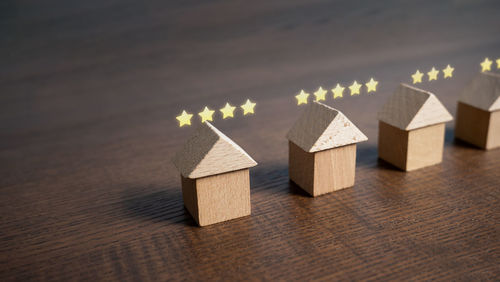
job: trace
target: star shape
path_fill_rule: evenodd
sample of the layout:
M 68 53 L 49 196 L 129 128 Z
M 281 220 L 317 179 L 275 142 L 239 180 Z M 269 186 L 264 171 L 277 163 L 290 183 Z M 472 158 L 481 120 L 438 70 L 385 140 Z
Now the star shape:
M 248 98 L 246 102 L 246 103 L 242 105 L 241 106 L 244 112 L 243 115 L 252 114 L 254 114 L 254 108 L 256 104 L 257 103 L 251 102 Z
M 326 99 L 325 96 L 327 92 L 326 90 L 325 90 L 321 87 L 320 86 L 316 92 L 314 92 L 315 97 L 316 97 L 315 101 L 321 101 Z
M 334 93 L 333 97 L 334 99 L 338 98 L 342 98 L 343 96 L 343 92 L 345 88 L 346 87 L 342 87 L 338 82 L 336 86 L 336 87 L 332 89 L 333 95 Z
M 497 68 L 498 69 L 500 69 L 500 58 L 496 60 Z
M 362 85 L 362 84 L 357 83 L 357 81 L 354 81 L 352 85 L 350 86 L 349 87 L 349 88 L 351 92 L 351 96 L 355 95 L 359 95 L 360 93 L 360 89 Z
M 365 84 L 365 85 L 367 88 L 367 93 L 369 93 L 373 91 L 374 93 L 376 90 L 376 88 L 378 84 L 378 81 L 376 81 L 372 78 L 371 77 L 370 81 Z
M 418 69 L 415 74 L 412 75 L 413 80 L 413 84 L 420 83 L 422 82 L 423 73 L 421 73 Z
M 207 107 L 205 107 L 203 111 L 197 114 L 200 116 L 202 124 L 203 123 L 206 121 L 213 121 L 213 115 L 215 111 L 213 110 L 211 110 Z
M 488 59 L 490 58 L 485 58 L 485 60 L 480 64 L 482 69 L 482 72 L 488 71 L 492 71 L 491 70 L 492 61 Z
M 175 118 L 179 121 L 179 127 L 181 127 L 185 125 L 191 125 L 191 119 L 193 115 L 192 114 L 188 114 L 184 109 L 180 115 Z
M 306 104 L 308 103 L 308 98 L 310 94 L 306 93 L 304 90 L 300 90 L 302 91 L 297 95 L 295 97 L 297 100 L 297 105 Z
M 223 119 L 225 119 L 229 117 L 234 117 L 234 111 L 236 107 L 232 106 L 228 103 L 226 103 L 225 107 L 221 109 L 220 110 L 223 115 Z
M 428 72 L 427 73 L 429 77 L 429 81 L 436 80 L 437 80 L 437 77 L 439 73 L 439 70 L 436 70 L 435 67 L 431 67 L 433 68 Z
M 442 70 L 444 74 L 444 78 L 452 77 L 454 69 L 453 67 L 452 67 L 448 64 L 446 68 Z

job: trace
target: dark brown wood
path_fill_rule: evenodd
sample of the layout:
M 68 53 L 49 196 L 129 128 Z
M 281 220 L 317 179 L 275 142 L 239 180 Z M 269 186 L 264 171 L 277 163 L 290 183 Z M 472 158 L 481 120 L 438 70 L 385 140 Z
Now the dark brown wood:
M 447 124 L 443 163 L 407 174 L 377 160 L 377 111 L 400 82 L 411 82 L 411 73 L 453 65 L 454 78 L 422 83 L 419 87 L 434 92 L 449 110 L 455 113 L 457 96 L 485 57 L 500 57 L 500 8 L 495 1 L 428 1 L 400 2 L 316 1 L 216 2 L 172 1 L 1 1 L 0 8 L 0 281 L 48 280 L 53 281 L 82 280 L 289 280 L 497 280 L 500 275 L 500 150 L 483 151 L 453 140 L 453 124 Z M 200 121 L 196 115 L 205 105 L 217 110 L 229 102 L 239 106 L 249 98 L 257 102 L 254 115 L 223 120 L 217 117 L 213 124 L 244 148 L 260 165 L 250 170 L 252 216 L 199 228 L 183 206 L 179 174 L 170 161 Z M 370 139 L 358 145 L 356 186 L 316 198 L 309 197 L 288 180 L 287 143 L 285 135 L 302 110 L 293 97 L 303 88 L 311 93 L 316 89 L 367 81 L 372 77 L 380 81 L 377 92 L 333 100 L 330 93 L 326 103 L 344 112 Z M 195 114 L 192 127 L 178 128 L 175 118 L 183 109 Z

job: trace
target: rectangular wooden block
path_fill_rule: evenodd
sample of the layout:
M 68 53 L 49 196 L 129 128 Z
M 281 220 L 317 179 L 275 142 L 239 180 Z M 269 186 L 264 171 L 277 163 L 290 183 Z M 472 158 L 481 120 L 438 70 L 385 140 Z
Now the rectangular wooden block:
M 500 146 L 500 111 L 493 111 L 495 112 L 491 112 L 489 128 L 488 135 L 488 140 L 487 144 L 486 149 L 490 149 L 499 148 Z
M 349 145 L 317 152 L 313 153 L 306 152 L 292 142 L 289 142 L 289 171 L 290 179 L 312 196 L 317 196 L 345 188 L 353 186 L 355 182 L 356 146 L 356 144 Z
M 409 132 L 395 127 L 379 120 L 378 148 L 378 156 L 382 159 L 403 170 L 406 170 L 407 159 L 408 149 L 408 140 Z
M 379 157 L 388 162 L 405 171 L 409 171 L 437 164 L 442 162 L 444 139 L 445 124 L 443 123 L 408 131 L 402 130 L 381 121 L 379 123 L 379 136 L 378 143 Z
M 191 179 L 181 176 L 183 196 L 184 203 L 187 209 L 200 226 L 204 226 L 237 218 L 249 215 L 251 214 L 250 189 L 249 169 L 235 171 L 196 179 Z
M 310 153 L 306 152 L 289 140 L 289 176 L 291 180 L 299 186 L 313 196 L 314 176 L 314 153 Z
M 489 112 L 469 105 L 464 103 L 458 102 L 457 111 L 457 117 L 455 129 L 455 137 L 480 148 L 489 150 L 495 148 L 500 147 L 500 111 Z

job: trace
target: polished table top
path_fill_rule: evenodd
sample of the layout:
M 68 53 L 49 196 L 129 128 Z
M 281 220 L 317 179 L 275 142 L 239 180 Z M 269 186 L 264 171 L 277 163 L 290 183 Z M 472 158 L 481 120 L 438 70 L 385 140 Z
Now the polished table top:
M 377 111 L 400 82 L 411 83 L 411 73 L 453 65 L 454 77 L 417 85 L 434 92 L 453 115 L 460 91 L 479 70 L 479 64 L 485 57 L 500 58 L 500 5 L 495 1 L 418 1 L 402 3 L 397 1 L 276 1 L 248 2 L 223 0 L 205 4 L 200 1 L 72 1 L 57 0 L 37 2 L 4 1 L 0 6 L 0 217 L 0 280 L 80 280 L 249 279 L 440 279 L 491 279 L 500 277 L 500 150 L 481 151 L 453 139 L 453 122 L 447 124 L 443 164 L 408 173 L 401 172 L 377 159 Z M 217 110 L 227 102 L 240 106 L 247 98 L 257 103 L 254 115 L 222 120 L 217 116 L 213 124 L 245 149 L 260 164 L 251 170 L 252 216 L 199 228 L 183 207 L 180 178 L 170 159 L 200 124 L 196 115 L 191 126 L 179 128 L 175 117 L 183 110 L 196 114 L 206 106 Z M 378 92 L 333 100 L 330 93 L 326 103 L 343 111 L 370 139 L 358 146 L 356 186 L 313 199 L 288 181 L 286 133 L 304 108 L 297 106 L 294 97 L 302 88 L 311 93 L 320 86 L 330 89 L 338 83 L 348 87 L 353 81 L 364 82 L 373 77 L 379 81 Z

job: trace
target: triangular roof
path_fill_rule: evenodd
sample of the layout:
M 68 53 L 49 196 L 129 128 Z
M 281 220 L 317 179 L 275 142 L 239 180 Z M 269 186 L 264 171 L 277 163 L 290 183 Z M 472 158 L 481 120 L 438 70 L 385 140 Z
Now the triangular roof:
M 448 111 L 437 98 L 434 94 L 405 84 L 401 84 L 390 98 L 386 102 L 378 114 L 378 119 L 386 123 L 403 130 L 411 130 L 446 122 L 451 121 L 453 118 Z
M 181 174 L 185 177 L 193 179 L 252 167 L 257 164 L 244 150 L 225 135 L 208 122 L 204 122 L 198 129 L 195 134 L 187 141 L 182 150 L 177 153 L 173 160 L 174 164 L 179 170 Z
M 480 73 L 466 86 L 461 95 L 459 101 L 470 105 L 483 110 L 488 111 L 495 111 L 500 110 L 500 74 L 486 72 L 484 73 Z
M 318 102 L 312 102 L 301 116 L 295 123 L 287 135 L 288 139 L 307 152 L 315 152 L 360 142 L 368 140 L 366 136 L 340 111 Z

